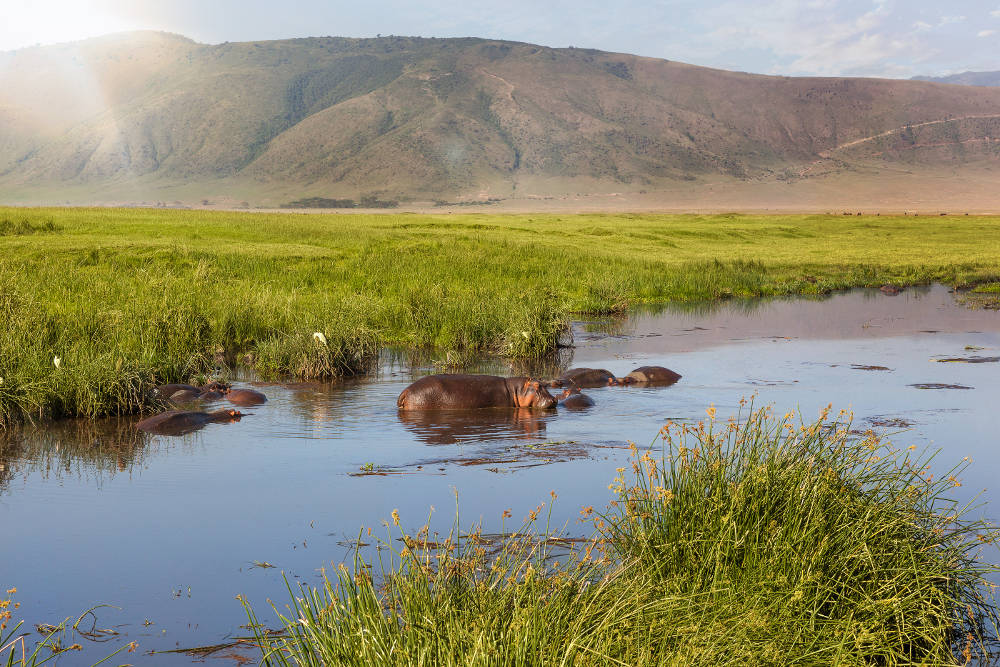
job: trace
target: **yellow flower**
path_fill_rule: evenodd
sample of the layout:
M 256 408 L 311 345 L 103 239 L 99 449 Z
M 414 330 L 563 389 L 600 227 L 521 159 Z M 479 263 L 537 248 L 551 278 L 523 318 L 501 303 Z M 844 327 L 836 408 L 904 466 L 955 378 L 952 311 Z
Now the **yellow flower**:
M 398 509 L 394 509 L 391 514 L 394 524 L 394 525 L 399 526 L 400 522 L 400 518 L 399 516 Z

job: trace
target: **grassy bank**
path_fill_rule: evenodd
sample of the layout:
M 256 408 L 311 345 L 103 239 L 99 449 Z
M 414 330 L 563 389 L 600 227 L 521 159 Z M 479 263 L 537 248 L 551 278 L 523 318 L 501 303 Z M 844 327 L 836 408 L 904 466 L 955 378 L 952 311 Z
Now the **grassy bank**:
M 311 215 L 96 209 L 0 209 L 0 428 L 28 416 L 96 415 L 140 411 L 152 383 L 187 379 L 210 370 L 221 360 L 243 360 L 265 373 L 325 377 L 363 372 L 381 345 L 493 353 L 524 358 L 551 351 L 570 312 L 615 313 L 639 303 L 788 294 L 816 294 L 840 288 L 940 281 L 961 286 L 1000 279 L 1000 226 L 994 218 L 960 217 L 554 215 Z
M 622 467 L 612 485 L 618 496 L 604 513 L 580 512 L 594 521 L 595 537 L 568 554 L 556 555 L 536 523 L 544 508 L 530 513 L 521 529 L 497 544 L 480 533 L 434 541 L 423 530 L 412 536 L 393 527 L 382 543 L 381 570 L 358 559 L 319 588 L 300 588 L 284 617 L 284 634 L 258 634 L 264 665 L 332 665 L 955 665 L 997 654 L 997 611 L 987 578 L 1000 570 L 979 560 L 980 549 L 998 537 L 997 531 L 964 515 L 967 508 L 948 500 L 959 469 L 938 478 L 928 474 L 928 459 L 881 444 L 874 436 L 854 438 L 843 424 L 821 421 L 804 425 L 757 410 L 745 420 L 717 423 L 712 419 L 696 427 L 665 426 L 662 457 L 635 454 L 631 472 Z M 261 628 L 248 600 L 243 600 L 254 626 Z

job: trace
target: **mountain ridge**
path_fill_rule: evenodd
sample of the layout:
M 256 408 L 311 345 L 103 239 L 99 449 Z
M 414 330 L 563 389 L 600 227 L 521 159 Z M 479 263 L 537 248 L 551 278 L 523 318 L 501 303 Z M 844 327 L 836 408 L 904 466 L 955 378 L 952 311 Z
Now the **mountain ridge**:
M 719 70 L 634 55 L 477 38 L 329 37 L 207 45 L 174 34 L 144 32 L 0 53 L 0 199 L 59 201 L 63 192 L 92 193 L 94 201 L 169 196 L 190 202 L 221 189 L 254 205 L 273 205 L 310 196 L 353 198 L 379 196 L 394 200 L 503 198 L 570 192 L 675 189 L 697 183 L 762 181 L 791 183 L 866 170 L 991 168 L 1000 158 L 1000 90 L 913 81 L 827 77 L 777 77 Z

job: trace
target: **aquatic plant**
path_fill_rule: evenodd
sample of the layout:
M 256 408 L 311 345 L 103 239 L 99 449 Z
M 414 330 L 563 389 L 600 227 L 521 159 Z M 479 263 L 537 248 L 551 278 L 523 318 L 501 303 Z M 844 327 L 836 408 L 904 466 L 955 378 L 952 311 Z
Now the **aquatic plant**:
M 981 550 L 1000 535 L 984 521 L 968 518 L 970 507 L 948 499 L 962 466 L 937 477 L 930 474 L 930 457 L 892 447 L 872 434 L 854 438 L 847 424 L 822 417 L 809 424 L 750 408 L 747 415 L 717 424 L 713 408 L 703 424 L 664 426 L 660 457 L 634 447 L 630 470 L 621 467 L 611 486 L 617 497 L 603 513 L 586 506 L 580 516 L 594 522 L 595 535 L 578 543 L 555 540 L 548 526 L 536 527 L 544 507 L 535 508 L 517 530 L 492 539 L 477 526 L 463 536 L 456 528 L 444 539 L 429 536 L 427 526 L 412 535 L 399 528 L 401 519 L 395 510 L 376 563 L 365 562 L 360 552 L 319 587 L 300 586 L 281 619 L 285 631 L 266 634 L 250 603 L 242 597 L 266 665 L 304 665 L 809 664 L 954 665 L 998 655 L 998 616 L 989 578 L 1000 570 L 982 560 Z
M 95 607 L 83 613 L 71 624 L 72 618 L 68 618 L 58 625 L 39 624 L 35 629 L 43 638 L 39 641 L 28 641 L 28 632 L 20 632 L 24 621 L 19 621 L 12 625 L 14 614 L 21 605 L 14 600 L 17 588 L 6 589 L 6 598 L 0 600 L 0 661 L 7 667 L 36 667 L 51 662 L 56 662 L 65 654 L 83 650 L 83 646 L 75 641 L 66 646 L 67 635 L 74 639 L 78 637 L 103 641 L 119 633 L 113 630 L 94 628 L 85 629 L 84 619 L 94 614 Z M 137 649 L 138 643 L 134 641 L 123 645 L 109 655 L 93 663 L 95 665 L 102 664 L 122 651 L 133 652 Z

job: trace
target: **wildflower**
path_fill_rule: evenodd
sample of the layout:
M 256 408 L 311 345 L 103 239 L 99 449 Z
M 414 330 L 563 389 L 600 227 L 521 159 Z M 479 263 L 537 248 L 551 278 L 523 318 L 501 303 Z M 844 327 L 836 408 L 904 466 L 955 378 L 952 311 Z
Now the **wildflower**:
M 593 513 L 594 509 L 592 505 L 590 506 L 586 506 L 581 509 L 580 513 L 582 517 L 589 517 Z
M 138 646 L 138 642 L 136 641 L 132 641 L 128 646 L 128 652 L 131 653 L 135 651 Z
M 716 410 L 714 403 L 709 405 L 711 406 L 706 410 L 706 413 L 710 419 L 710 420 L 714 420 L 716 415 Z
M 7 590 L 6 589 L 6 593 L 9 595 L 12 595 L 17 593 L 17 588 L 15 587 Z
M 512 516 L 512 511 L 509 509 L 505 509 L 502 514 L 502 517 L 506 519 L 507 518 L 511 518 Z
M 55 367 L 58 369 L 60 366 L 61 361 L 60 357 L 56 356 L 54 356 L 53 362 Z
M 398 509 L 394 509 L 391 514 L 393 521 L 394 525 L 399 526 L 400 522 L 400 518 L 399 516 Z
M 82 651 L 82 646 L 78 643 L 74 643 L 66 650 L 71 650 Z
M 551 498 L 554 500 L 557 498 L 557 494 L 556 494 L 553 489 L 550 493 Z
M 324 334 L 320 332 L 314 332 L 313 337 L 316 341 L 323 345 L 327 345 L 328 343 L 326 338 Z

